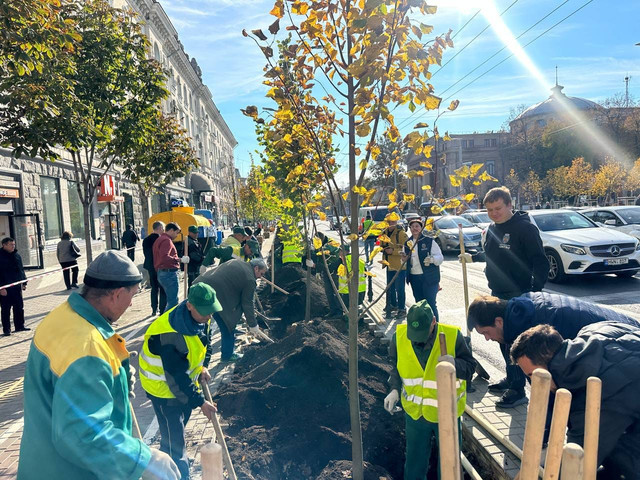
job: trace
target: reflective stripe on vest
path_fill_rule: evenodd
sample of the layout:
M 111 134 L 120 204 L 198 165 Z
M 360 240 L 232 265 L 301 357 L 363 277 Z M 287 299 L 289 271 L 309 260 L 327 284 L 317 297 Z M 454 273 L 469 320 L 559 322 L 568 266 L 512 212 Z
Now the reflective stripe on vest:
M 346 255 L 345 259 L 346 265 L 347 276 L 339 276 L 338 292 L 342 294 L 349 294 L 348 276 L 351 266 L 351 255 Z M 366 292 L 366 277 L 364 273 L 365 271 L 365 262 L 361 259 L 359 259 L 359 275 L 358 292 Z
M 163 366 L 161 357 L 150 352 L 148 345 L 148 341 L 151 336 L 166 333 L 177 333 L 171 326 L 169 322 L 169 313 L 174 310 L 171 309 L 156 319 L 149 327 L 145 333 L 143 347 L 139 357 L 139 373 L 141 385 L 146 392 L 158 398 L 175 398 L 168 385 Z M 198 378 L 201 372 L 206 354 L 206 348 L 200 339 L 197 335 L 184 335 L 185 342 L 188 349 L 187 359 L 189 363 L 189 370 L 186 372 L 196 385 L 199 385 Z
M 411 342 L 407 336 L 407 324 L 401 324 L 396 326 L 397 365 L 398 371 L 403 383 L 401 401 L 403 408 L 408 415 L 416 421 L 421 417 L 432 423 L 438 423 L 437 400 L 436 367 L 438 359 L 441 355 L 438 337 L 441 332 L 445 333 L 447 352 L 455 358 L 455 345 L 459 329 L 454 326 L 439 324 L 435 337 L 435 341 L 430 353 L 425 370 L 420 364 L 413 349 Z M 457 412 L 459 417 L 463 414 L 466 402 L 466 381 L 456 380 Z
M 290 244 L 283 245 L 282 258 L 282 264 L 289 263 L 302 263 L 302 256 L 300 252 L 298 246 Z
M 240 258 L 244 258 L 242 251 L 242 246 L 240 242 L 234 237 L 230 236 L 225 238 L 220 246 L 225 247 L 230 246 L 232 249 L 232 258 L 236 259 Z

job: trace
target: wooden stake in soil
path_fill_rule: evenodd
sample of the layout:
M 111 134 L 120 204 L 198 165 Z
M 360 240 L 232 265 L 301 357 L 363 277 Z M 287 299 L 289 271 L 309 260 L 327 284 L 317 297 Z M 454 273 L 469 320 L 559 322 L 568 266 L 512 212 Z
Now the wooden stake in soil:
M 596 377 L 590 377 L 587 379 L 586 396 L 585 427 L 584 436 L 584 464 L 583 468 L 584 476 L 584 480 L 595 480 L 598 466 L 598 443 L 600 419 L 601 399 L 602 381 Z
M 543 480 L 558 480 L 565 439 L 565 434 L 570 408 L 572 395 L 567 389 L 558 389 L 555 394 L 553 414 L 544 469 L 544 475 Z
M 440 457 L 441 480 L 461 480 L 461 470 L 459 446 L 456 384 L 456 371 L 454 366 L 447 362 L 440 362 L 436 367 L 438 411 L 439 451 Z
M 561 478 L 571 480 L 584 480 L 583 471 L 583 467 L 584 453 L 582 448 L 578 445 L 574 443 L 570 443 L 564 446 L 562 461 L 562 469 Z
M 536 480 L 538 476 L 544 432 L 551 380 L 551 376 L 549 372 L 543 369 L 535 369 L 531 378 L 531 394 L 530 403 L 528 408 L 523 449 L 523 454 L 519 480 Z
M 222 457 L 226 466 L 228 475 L 231 480 L 237 480 L 236 474 L 232 462 L 218 418 L 217 413 L 214 413 L 212 420 L 216 437 L 222 449 Z M 208 384 L 204 381 L 202 384 L 206 397 L 209 402 L 213 403 Z
M 202 480 L 223 480 L 223 458 L 221 445 L 211 442 L 203 447 L 200 451 L 201 456 L 202 476 Z

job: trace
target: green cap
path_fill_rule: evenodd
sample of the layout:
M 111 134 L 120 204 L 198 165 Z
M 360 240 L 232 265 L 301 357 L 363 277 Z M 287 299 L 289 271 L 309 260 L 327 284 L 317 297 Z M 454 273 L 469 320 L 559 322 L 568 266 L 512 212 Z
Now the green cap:
M 409 340 L 421 343 L 425 342 L 428 340 L 430 332 L 430 327 L 434 317 L 431 307 L 426 300 L 422 300 L 412 305 L 407 314 L 407 335 Z
M 243 227 L 236 225 L 234 225 L 232 230 L 232 234 L 239 234 L 246 235 Z
M 212 287 L 205 283 L 199 283 L 194 285 L 189 289 L 188 296 L 188 302 L 197 310 L 200 315 L 206 316 L 223 310 L 223 309 L 220 303 L 217 299 L 215 290 Z
M 192 225 L 188 227 L 188 231 L 191 233 L 198 233 L 198 227 L 196 225 Z
M 247 242 L 247 244 L 251 250 L 254 255 L 260 253 L 260 246 L 258 241 L 249 239 Z

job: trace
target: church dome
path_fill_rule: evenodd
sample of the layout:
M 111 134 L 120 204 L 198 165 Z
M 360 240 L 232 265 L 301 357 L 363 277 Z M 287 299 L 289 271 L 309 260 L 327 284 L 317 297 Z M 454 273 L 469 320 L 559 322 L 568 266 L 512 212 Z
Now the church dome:
M 565 111 L 564 105 L 566 101 L 576 109 L 581 111 L 590 110 L 597 110 L 603 108 L 595 102 L 583 98 L 566 96 L 562 91 L 563 86 L 556 84 L 552 89 L 552 94 L 545 100 L 528 108 L 517 116 L 515 120 L 527 119 L 535 117 L 542 117 L 551 116 L 555 114 L 563 115 Z

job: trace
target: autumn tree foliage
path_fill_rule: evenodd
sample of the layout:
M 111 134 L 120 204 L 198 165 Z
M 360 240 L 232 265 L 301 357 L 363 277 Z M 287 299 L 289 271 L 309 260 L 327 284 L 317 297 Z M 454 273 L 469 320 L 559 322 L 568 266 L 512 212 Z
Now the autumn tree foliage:
M 624 166 L 618 161 L 610 160 L 601 165 L 595 173 L 591 189 L 591 193 L 596 196 L 605 198 L 605 205 L 609 202 L 612 194 L 621 192 L 625 186 L 625 181 L 627 176 L 627 172 Z

